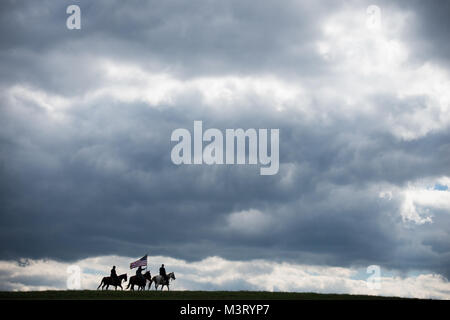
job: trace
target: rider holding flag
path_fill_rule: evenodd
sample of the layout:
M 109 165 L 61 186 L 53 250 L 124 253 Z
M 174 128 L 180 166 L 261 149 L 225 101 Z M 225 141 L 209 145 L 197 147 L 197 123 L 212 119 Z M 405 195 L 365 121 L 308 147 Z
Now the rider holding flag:
M 144 279 L 142 275 L 142 268 L 140 265 L 136 271 L 136 275 L 139 279 L 143 280 L 141 279 Z

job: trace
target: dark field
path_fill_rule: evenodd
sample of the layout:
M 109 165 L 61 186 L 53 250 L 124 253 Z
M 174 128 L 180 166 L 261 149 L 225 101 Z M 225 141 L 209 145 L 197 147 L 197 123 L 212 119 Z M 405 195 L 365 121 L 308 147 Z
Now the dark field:
M 338 294 L 328 294 L 284 292 L 246 291 L 166 291 L 161 292 L 149 291 L 142 292 L 118 291 L 106 291 L 86 290 L 80 291 L 63 290 L 59 291 L 43 291 L 21 292 L 0 292 L 0 300 L 10 299 L 43 300 L 51 300 L 55 299 L 64 300 L 107 300 L 111 299 L 130 300 L 140 300 L 144 299 L 153 300 L 220 300 L 226 299 L 233 300 L 372 300 L 403 299 L 396 297 L 387 297 L 360 295 Z

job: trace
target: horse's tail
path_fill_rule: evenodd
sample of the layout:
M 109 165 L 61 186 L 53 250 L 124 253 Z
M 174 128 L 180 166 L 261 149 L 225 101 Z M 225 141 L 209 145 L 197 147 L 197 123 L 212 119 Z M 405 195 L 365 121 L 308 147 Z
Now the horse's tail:
M 99 286 L 103 286 L 102 285 L 104 282 L 104 278 L 102 279 L 100 284 L 97 288 L 97 290 L 101 287 Z
M 131 276 L 128 280 L 128 284 L 126 288 L 126 289 L 130 289 L 129 288 L 132 283 L 133 278 Z
M 149 279 L 148 290 L 150 290 L 151 286 L 153 281 L 152 278 Z

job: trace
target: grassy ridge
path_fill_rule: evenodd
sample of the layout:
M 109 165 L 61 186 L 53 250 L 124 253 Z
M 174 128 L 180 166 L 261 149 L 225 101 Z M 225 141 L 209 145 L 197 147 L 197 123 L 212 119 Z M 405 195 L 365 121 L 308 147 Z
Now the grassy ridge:
M 0 292 L 0 300 L 10 299 L 53 300 L 51 299 L 66 300 L 108 300 L 112 299 L 125 300 L 133 299 L 166 300 L 182 300 L 186 299 L 193 300 L 220 300 L 224 299 L 237 300 L 332 300 L 369 300 L 392 299 L 402 299 L 397 297 L 386 297 L 362 295 L 336 294 L 303 293 L 293 292 L 276 292 L 254 291 L 166 291 L 162 292 L 148 291 L 143 292 L 117 291 L 107 291 L 85 290 L 80 291 L 64 290 L 58 291 L 53 291 L 10 292 Z

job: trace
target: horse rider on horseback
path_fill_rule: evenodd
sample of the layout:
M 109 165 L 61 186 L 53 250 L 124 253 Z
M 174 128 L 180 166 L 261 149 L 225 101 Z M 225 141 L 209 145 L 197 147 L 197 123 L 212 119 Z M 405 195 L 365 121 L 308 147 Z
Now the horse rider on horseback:
M 163 263 L 161 267 L 159 270 L 160 276 L 162 276 L 165 282 L 168 283 L 169 281 L 168 277 L 166 273 L 166 271 Z
M 118 283 L 119 281 L 119 279 L 116 272 L 116 268 L 114 265 L 113 268 L 111 270 L 110 276 L 112 280 L 113 283 Z
M 143 280 L 144 278 L 142 274 L 142 268 L 140 265 L 136 271 L 136 275 L 138 279 Z

